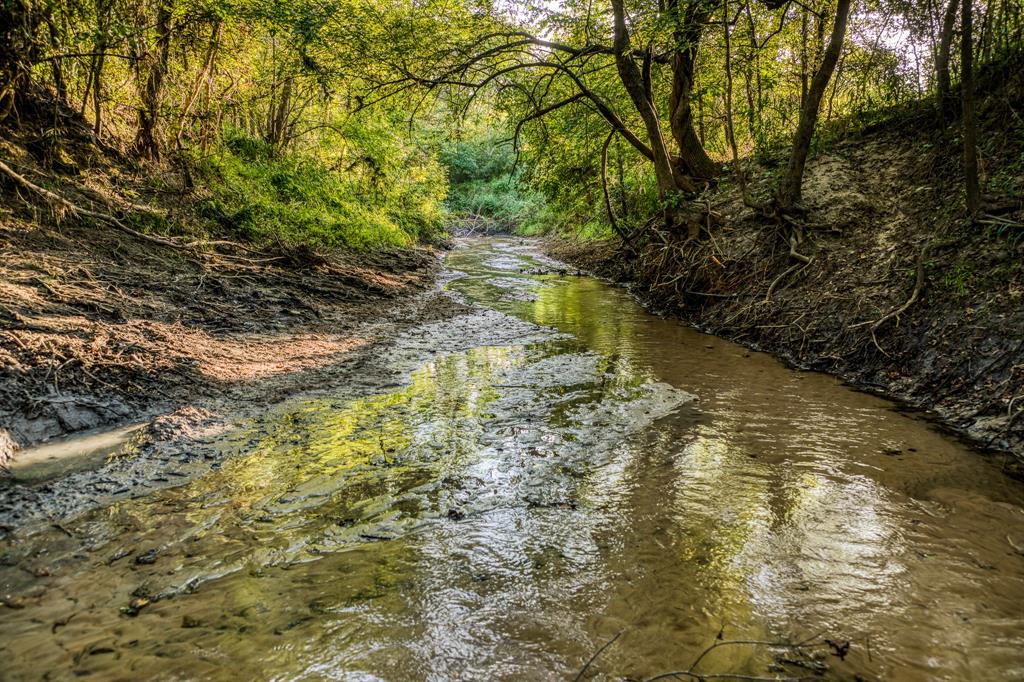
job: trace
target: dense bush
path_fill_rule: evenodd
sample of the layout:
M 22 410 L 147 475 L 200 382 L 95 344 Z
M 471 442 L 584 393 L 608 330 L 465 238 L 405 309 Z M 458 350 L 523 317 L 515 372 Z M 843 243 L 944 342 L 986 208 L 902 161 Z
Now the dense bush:
M 516 167 L 515 156 L 509 143 L 500 139 L 492 133 L 446 144 L 441 150 L 440 159 L 446 170 L 450 187 L 446 206 L 456 215 L 471 215 L 491 221 L 498 228 L 525 234 L 541 233 L 552 226 L 553 219 L 542 194 L 526 185 Z
M 346 139 L 345 152 L 333 155 L 329 148 L 278 153 L 262 141 L 236 131 L 226 136 L 224 147 L 201 162 L 200 168 L 209 192 L 204 211 L 237 237 L 257 243 L 281 242 L 326 247 L 343 247 L 362 250 L 387 246 L 407 246 L 418 240 L 428 241 L 436 237 L 443 225 L 446 184 L 442 170 L 434 159 L 420 151 L 404 149 L 393 139 L 362 128 Z

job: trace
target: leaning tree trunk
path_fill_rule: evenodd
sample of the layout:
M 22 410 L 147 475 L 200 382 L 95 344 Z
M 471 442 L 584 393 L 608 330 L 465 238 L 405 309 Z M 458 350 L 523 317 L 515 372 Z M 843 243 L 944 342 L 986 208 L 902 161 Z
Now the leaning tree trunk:
M 837 64 L 843 44 L 851 4 L 851 0 L 839 0 L 836 13 L 836 17 L 828 45 L 823 55 L 821 63 L 815 72 L 802 107 L 797 130 L 794 136 L 787 171 L 776 194 L 777 207 L 782 212 L 790 211 L 800 203 L 802 196 L 802 179 L 816 123 L 821 101 Z
M 935 62 L 936 74 L 936 98 L 940 113 L 947 120 L 951 119 L 955 110 L 954 99 L 951 94 L 952 90 L 950 70 L 951 53 L 955 24 L 960 0 L 949 0 L 944 16 Z
M 157 33 L 155 53 L 152 59 L 142 99 L 142 106 L 139 112 L 138 130 L 135 142 L 135 150 L 141 157 L 157 160 L 160 155 L 160 146 L 157 136 L 157 131 L 163 88 L 163 83 L 168 67 L 171 36 L 172 9 L 166 0 L 159 0 L 156 18 L 156 29 Z
M 971 0 L 962 0 L 961 75 L 961 92 L 963 119 L 963 152 L 966 199 L 967 207 L 972 217 L 977 216 L 980 208 L 980 187 L 976 141 L 977 135 L 977 127 L 975 105 L 973 62 L 972 9 Z
M 661 129 L 661 125 L 650 94 L 648 84 L 649 62 L 645 63 L 645 67 L 642 72 L 630 54 L 630 40 L 626 24 L 623 0 L 612 0 L 614 19 L 614 44 L 615 60 L 619 78 L 644 124 L 651 148 L 660 198 L 669 214 L 677 198 L 678 191 L 677 180 L 673 171 L 670 155 Z
M 676 52 L 671 56 L 672 86 L 669 102 L 669 120 L 672 134 L 679 150 L 679 164 L 683 167 L 677 170 L 693 177 L 708 179 L 716 175 L 719 167 L 710 158 L 694 128 L 691 101 L 695 78 L 695 66 L 702 29 L 711 11 L 708 2 L 688 3 L 683 17 L 676 17 L 677 27 L 674 33 Z M 677 5 L 672 5 L 678 11 Z

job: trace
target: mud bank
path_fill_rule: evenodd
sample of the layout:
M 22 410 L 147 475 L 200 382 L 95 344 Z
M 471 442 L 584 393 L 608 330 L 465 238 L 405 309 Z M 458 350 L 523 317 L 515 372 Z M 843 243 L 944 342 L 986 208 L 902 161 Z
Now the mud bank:
M 54 438 L 161 418 L 131 436 L 133 447 L 141 450 L 182 437 L 195 439 L 218 422 L 223 408 L 257 410 L 329 379 L 373 352 L 375 344 L 413 324 L 450 315 L 456 306 L 449 298 L 437 298 L 438 254 L 424 249 L 357 255 L 305 256 L 304 262 L 273 262 L 164 248 L 103 228 L 76 226 L 52 228 L 11 223 L 0 228 L 0 464 L 19 468 L 19 451 Z
M 699 329 L 778 356 L 794 367 L 829 372 L 858 387 L 927 411 L 937 421 L 981 446 L 1017 455 L 1007 460 L 1007 468 L 1020 477 L 1024 458 L 1024 239 L 984 223 L 969 223 L 955 209 L 958 190 L 956 170 L 926 134 L 909 141 L 905 134 L 881 131 L 834 147 L 810 163 L 805 182 L 809 242 L 802 246 L 812 262 L 791 261 L 777 227 L 757 218 L 734 190 L 722 189 L 713 200 L 727 222 L 720 234 L 696 247 L 669 240 L 639 245 L 632 254 L 611 243 L 552 241 L 547 252 L 599 277 L 628 284 L 633 293 L 652 311 L 681 318 Z M 1005 204 L 1002 220 L 1018 221 L 1024 214 L 1018 202 Z M 769 187 L 770 169 L 762 169 L 761 189 Z

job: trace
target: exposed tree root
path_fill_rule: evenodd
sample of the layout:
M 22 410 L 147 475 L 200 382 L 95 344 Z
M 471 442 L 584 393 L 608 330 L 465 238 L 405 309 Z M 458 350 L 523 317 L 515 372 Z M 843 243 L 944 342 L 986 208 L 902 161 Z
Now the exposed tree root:
M 129 227 L 114 216 L 81 207 L 54 192 L 33 183 L 23 176 L 19 174 L 2 161 L 0 161 L 0 170 L 23 187 L 43 197 L 47 202 L 60 208 L 74 215 L 80 215 L 100 220 L 115 227 L 124 232 L 142 240 L 172 248 L 186 250 L 190 250 L 190 247 L 173 241 L 139 232 Z
M 808 267 L 813 261 L 813 256 L 805 261 L 801 261 L 794 264 L 777 277 L 771 284 L 768 289 L 764 300 L 765 304 L 771 302 L 772 295 L 777 285 L 789 275 L 797 270 L 802 271 Z
M 905 303 L 876 320 L 851 325 L 850 328 L 871 325 L 871 338 L 876 348 L 889 358 L 889 353 L 882 349 L 877 339 L 877 331 L 884 323 L 894 318 L 898 320 L 899 316 L 908 310 L 919 298 L 923 288 L 925 279 L 924 262 L 928 252 L 934 243 L 934 240 L 929 240 L 921 249 L 918 255 L 916 266 L 916 276 L 915 285 L 911 295 Z

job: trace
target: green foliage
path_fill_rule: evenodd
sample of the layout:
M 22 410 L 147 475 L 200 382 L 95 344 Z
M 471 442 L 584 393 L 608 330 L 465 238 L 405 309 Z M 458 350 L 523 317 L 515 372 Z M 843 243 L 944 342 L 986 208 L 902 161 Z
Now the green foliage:
M 440 153 L 440 159 L 447 171 L 449 182 L 454 186 L 475 181 L 488 181 L 503 177 L 510 177 L 514 171 L 515 159 L 510 147 L 507 143 L 503 144 L 493 132 L 466 140 L 453 141 L 443 147 Z
M 206 211 L 237 236 L 365 249 L 432 238 L 442 226 L 446 186 L 451 184 L 448 209 L 482 216 L 508 229 L 535 232 L 555 227 L 583 235 L 611 234 L 602 184 L 607 185 L 617 222 L 627 230 L 643 225 L 660 208 L 651 164 L 656 147 L 683 160 L 698 147 L 718 163 L 732 160 L 731 132 L 737 155 L 776 164 L 786 158 L 810 76 L 823 53 L 838 0 L 779 3 L 695 1 L 680 3 L 625 2 L 632 56 L 660 121 L 644 121 L 615 64 L 612 8 L 608 2 L 511 3 L 438 0 L 123 0 L 14 3 L 30 35 L 21 49 L 1 55 L 0 73 L 25 66 L 33 79 L 82 113 L 103 143 L 144 154 L 147 161 L 165 161 L 178 151 L 195 156 L 210 187 Z M 904 107 L 920 107 L 934 95 L 936 42 L 944 3 L 868 0 L 856 3 L 836 70 L 822 99 L 815 145 L 849 132 L 852 126 L 885 122 Z M 1024 21 L 1019 0 L 977 0 L 979 93 L 1020 71 Z M 1019 172 L 996 170 L 988 179 L 992 190 L 1020 194 Z M 680 86 L 688 100 L 686 131 L 672 130 L 670 114 L 684 112 L 674 94 Z M 618 131 L 608 150 L 606 179 L 600 174 L 603 143 L 612 129 Z M 467 118 L 474 123 L 464 141 L 448 142 Z M 693 48 L 693 73 L 677 70 Z M 1006 115 L 1019 121 L 1018 107 L 1007 98 Z M 952 74 L 959 74 L 957 50 L 953 50 Z M 519 165 L 507 139 L 515 136 Z
M 526 185 L 515 167 L 515 156 L 509 144 L 502 141 L 493 133 L 453 142 L 441 147 L 440 159 L 446 170 L 450 186 L 447 207 L 455 214 L 478 216 L 491 221 L 500 228 L 525 234 L 543 233 L 553 225 L 552 215 L 542 194 Z
M 967 296 L 970 291 L 970 286 L 975 274 L 975 267 L 973 263 L 969 262 L 956 264 L 946 272 L 943 278 L 943 284 L 946 289 L 952 293 L 955 297 L 960 298 Z
M 551 217 L 550 224 L 581 239 L 604 239 L 614 236 L 608 217 L 601 185 L 600 169 L 603 123 L 590 117 L 579 119 L 576 112 L 565 111 L 550 117 L 542 128 L 527 127 L 523 147 L 523 163 L 528 169 L 523 180 L 546 198 Z M 628 231 L 635 228 L 657 210 L 659 201 L 651 165 L 628 144 L 617 138 L 610 146 L 607 174 L 612 206 L 619 224 Z
M 352 149 L 372 173 L 352 166 L 342 171 L 311 151 L 277 154 L 268 144 L 235 131 L 228 136 L 223 149 L 202 162 L 201 170 L 210 192 L 204 211 L 237 237 L 259 243 L 276 242 L 362 250 L 390 246 L 407 246 L 418 240 L 432 240 L 442 228 L 445 184 L 439 167 L 430 158 L 408 159 L 404 177 L 388 182 L 385 174 L 394 172 L 400 161 L 390 155 L 397 150 L 355 145 Z

